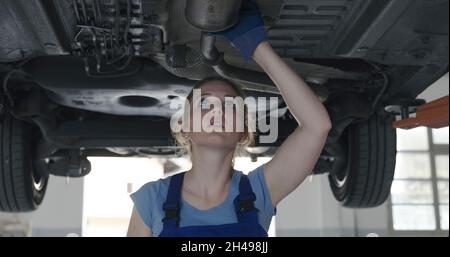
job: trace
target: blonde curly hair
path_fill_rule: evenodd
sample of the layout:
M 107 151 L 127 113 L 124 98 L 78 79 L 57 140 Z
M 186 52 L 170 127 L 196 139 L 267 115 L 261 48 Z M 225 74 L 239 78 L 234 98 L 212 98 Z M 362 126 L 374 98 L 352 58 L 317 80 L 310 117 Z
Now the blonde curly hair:
M 204 85 L 208 83 L 218 81 L 223 82 L 232 88 L 237 94 L 237 95 L 243 99 L 245 99 L 245 94 L 240 85 L 235 83 L 230 80 L 220 77 L 208 77 L 196 83 L 190 93 L 187 97 L 184 106 L 184 111 L 183 118 L 190 114 L 185 111 L 189 109 L 185 107 L 188 105 L 192 99 L 194 90 L 200 88 Z M 244 104 L 244 130 L 246 134 L 246 138 L 244 141 L 237 143 L 236 149 L 234 153 L 234 157 L 239 155 L 243 155 L 246 153 L 245 149 L 250 146 L 254 145 L 254 133 L 251 131 L 256 131 L 251 127 L 254 123 L 249 121 L 248 108 Z M 184 136 L 182 131 L 178 132 L 171 132 L 175 140 L 177 145 L 180 149 L 177 156 L 187 155 L 192 161 L 192 147 L 190 141 L 188 137 Z

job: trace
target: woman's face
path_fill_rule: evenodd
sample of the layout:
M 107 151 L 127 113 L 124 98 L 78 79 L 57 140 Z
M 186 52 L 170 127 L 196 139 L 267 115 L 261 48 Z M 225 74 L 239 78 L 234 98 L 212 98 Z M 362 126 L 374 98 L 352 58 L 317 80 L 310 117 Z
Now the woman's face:
M 239 128 L 238 124 L 244 123 L 244 116 L 243 105 L 234 105 L 228 100 L 238 98 L 238 93 L 229 85 L 222 81 L 212 81 L 200 86 L 201 94 L 194 94 L 190 102 L 190 133 L 185 133 L 189 138 L 192 145 L 203 146 L 234 150 L 239 142 L 246 139 L 246 132 L 242 130 L 242 124 Z M 193 124 L 197 121 L 197 127 Z

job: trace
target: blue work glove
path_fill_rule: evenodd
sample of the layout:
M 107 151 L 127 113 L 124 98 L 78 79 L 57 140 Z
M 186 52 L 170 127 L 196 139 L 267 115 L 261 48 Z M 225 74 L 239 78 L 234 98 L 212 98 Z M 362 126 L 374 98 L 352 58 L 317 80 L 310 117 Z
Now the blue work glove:
M 267 39 L 267 35 L 261 15 L 260 11 L 256 3 L 250 0 L 243 0 L 240 16 L 240 21 L 233 27 L 225 31 L 219 32 L 215 34 L 225 37 L 234 47 L 238 49 L 243 56 L 246 61 L 251 60 L 253 54 L 259 44 Z

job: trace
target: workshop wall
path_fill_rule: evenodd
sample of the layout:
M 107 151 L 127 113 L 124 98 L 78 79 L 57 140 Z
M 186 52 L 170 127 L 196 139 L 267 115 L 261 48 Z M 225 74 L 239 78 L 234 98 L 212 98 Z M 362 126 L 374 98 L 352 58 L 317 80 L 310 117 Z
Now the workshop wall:
M 327 175 L 318 175 L 309 178 L 295 191 L 279 204 L 276 222 L 276 232 L 277 236 L 365 236 L 369 234 L 376 234 L 382 236 L 388 235 L 388 212 L 386 204 L 376 208 L 361 210 L 348 209 L 341 207 L 339 203 L 335 200 L 330 189 Z
M 27 227 L 31 230 L 26 233 L 32 236 L 66 236 L 69 234 L 74 234 L 81 235 L 82 224 L 83 190 L 83 178 L 71 179 L 68 182 L 66 178 L 52 176 L 49 181 L 46 195 L 42 204 L 37 211 L 29 213 L 13 214 L 0 212 L 0 220 L 17 223 L 20 226 Z

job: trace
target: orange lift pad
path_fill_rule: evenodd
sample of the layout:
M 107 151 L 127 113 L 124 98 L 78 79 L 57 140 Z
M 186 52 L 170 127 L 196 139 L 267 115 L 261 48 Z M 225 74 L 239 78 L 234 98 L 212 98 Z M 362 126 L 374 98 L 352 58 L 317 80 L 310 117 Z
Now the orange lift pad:
M 416 117 L 412 118 L 405 119 L 394 122 L 394 127 L 404 129 L 410 129 L 423 126 L 431 128 L 441 128 L 449 126 L 449 95 L 432 102 L 419 106 L 416 113 Z

